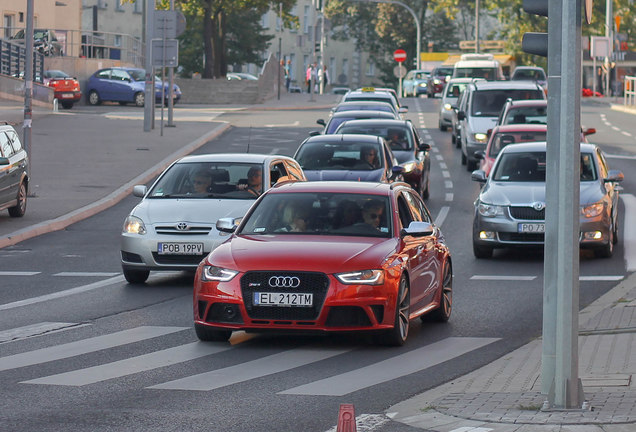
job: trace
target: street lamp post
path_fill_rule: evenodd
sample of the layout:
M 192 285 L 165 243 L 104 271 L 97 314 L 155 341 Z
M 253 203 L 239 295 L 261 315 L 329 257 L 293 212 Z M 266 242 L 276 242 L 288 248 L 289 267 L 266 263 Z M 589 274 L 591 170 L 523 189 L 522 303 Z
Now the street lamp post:
M 407 9 L 413 17 L 415 21 L 416 27 L 416 69 L 420 69 L 421 64 L 420 60 L 421 46 L 421 29 L 419 20 L 412 8 L 405 4 L 401 2 L 393 0 L 354 0 L 352 1 L 365 2 L 384 3 L 395 4 L 399 5 Z

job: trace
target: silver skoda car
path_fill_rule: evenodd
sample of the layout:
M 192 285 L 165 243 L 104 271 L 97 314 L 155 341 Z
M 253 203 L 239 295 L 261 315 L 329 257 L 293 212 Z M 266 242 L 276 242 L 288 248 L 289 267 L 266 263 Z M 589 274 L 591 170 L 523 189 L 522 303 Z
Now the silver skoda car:
M 498 156 L 489 177 L 481 170 L 472 171 L 472 179 L 484 184 L 474 205 L 473 240 L 474 255 L 478 258 L 490 258 L 495 248 L 527 246 L 542 246 L 544 242 L 545 215 L 546 142 L 511 144 L 504 147 Z M 596 145 L 583 143 L 580 147 L 580 247 L 594 250 L 596 257 L 610 257 L 618 240 L 618 184 L 624 177 L 620 171 L 610 170 L 602 152 Z
M 293 159 L 285 156 L 250 154 L 210 154 L 185 157 L 175 162 L 163 172 L 149 189 L 144 185 L 134 186 L 133 195 L 144 198 L 125 219 L 121 237 L 121 259 L 124 276 L 129 283 L 144 283 L 152 270 L 196 270 L 198 263 L 210 252 L 227 239 L 227 235 L 216 230 L 216 221 L 221 218 L 241 218 L 263 192 L 278 183 L 293 181 L 306 181 L 305 176 L 299 164 Z

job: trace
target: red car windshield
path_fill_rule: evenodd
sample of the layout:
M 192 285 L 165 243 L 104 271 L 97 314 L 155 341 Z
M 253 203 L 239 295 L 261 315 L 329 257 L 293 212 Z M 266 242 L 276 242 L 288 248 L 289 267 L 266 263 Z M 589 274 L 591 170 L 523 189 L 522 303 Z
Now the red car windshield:
M 343 193 L 272 193 L 265 196 L 252 211 L 238 234 L 246 235 L 297 234 L 347 236 L 374 237 L 392 237 L 392 228 L 389 200 L 387 196 Z

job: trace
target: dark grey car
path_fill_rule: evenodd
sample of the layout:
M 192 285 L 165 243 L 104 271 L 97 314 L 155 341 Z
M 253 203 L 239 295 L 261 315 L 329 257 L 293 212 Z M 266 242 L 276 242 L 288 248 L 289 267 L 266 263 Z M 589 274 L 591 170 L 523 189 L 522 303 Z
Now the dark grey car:
M 530 246 L 542 246 L 544 242 L 545 218 L 545 205 L 546 142 L 507 145 L 499 153 L 489 177 L 481 169 L 472 172 L 472 179 L 484 184 L 474 205 L 473 238 L 473 250 L 476 258 L 490 258 L 495 248 Z M 580 147 L 580 247 L 594 250 L 596 257 L 610 257 L 618 240 L 618 184 L 624 177 L 620 171 L 610 170 L 602 152 L 596 145 L 583 143 Z
M 8 209 L 9 213 L 11 217 L 21 217 L 26 213 L 27 195 L 29 182 L 28 169 L 28 157 L 14 128 L 9 125 L 0 125 L 0 210 Z

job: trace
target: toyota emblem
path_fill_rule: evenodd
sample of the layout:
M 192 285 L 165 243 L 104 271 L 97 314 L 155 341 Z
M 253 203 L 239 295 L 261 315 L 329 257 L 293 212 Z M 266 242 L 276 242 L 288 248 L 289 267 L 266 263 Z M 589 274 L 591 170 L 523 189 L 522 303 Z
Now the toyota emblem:
M 298 277 L 280 276 L 271 276 L 268 282 L 270 287 L 281 288 L 297 288 L 300 284 L 300 280 Z
M 532 204 L 533 209 L 537 211 L 541 211 L 544 210 L 545 206 L 545 203 L 543 202 L 536 202 Z
M 176 228 L 180 231 L 184 231 L 189 229 L 188 224 L 184 222 L 181 222 L 177 224 Z

